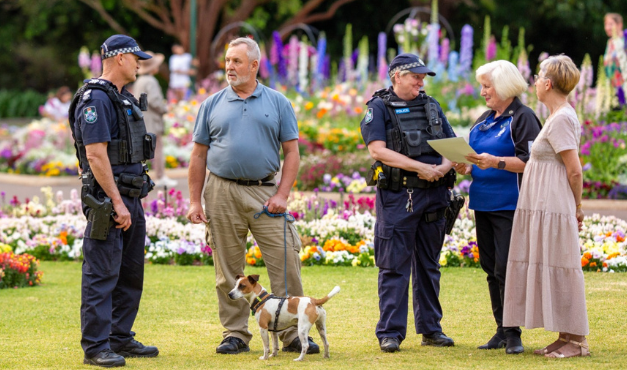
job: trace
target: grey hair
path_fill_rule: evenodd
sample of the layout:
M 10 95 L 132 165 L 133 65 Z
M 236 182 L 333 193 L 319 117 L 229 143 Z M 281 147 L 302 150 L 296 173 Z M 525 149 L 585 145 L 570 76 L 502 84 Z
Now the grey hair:
M 484 76 L 490 80 L 495 89 L 497 95 L 500 99 L 505 100 L 516 96 L 520 96 L 529 86 L 516 66 L 511 62 L 504 60 L 498 60 L 483 65 L 476 70 L 476 78 L 479 83 L 480 78 Z
M 412 73 L 411 71 L 407 70 L 401 70 L 403 71 L 399 71 L 399 77 L 401 77 L 410 73 Z M 390 78 L 393 86 L 394 85 L 396 84 L 395 73 L 392 73 L 390 76 Z
M 229 43 L 229 48 L 234 47 L 241 44 L 245 44 L 247 47 L 247 56 L 250 62 L 255 61 L 260 61 L 261 53 L 258 44 L 253 40 L 247 37 L 240 37 L 233 40 Z

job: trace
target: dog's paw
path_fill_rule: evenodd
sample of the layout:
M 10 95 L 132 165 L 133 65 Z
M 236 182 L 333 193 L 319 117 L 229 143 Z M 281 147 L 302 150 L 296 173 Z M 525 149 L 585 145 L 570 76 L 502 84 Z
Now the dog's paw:
M 269 356 L 272 357 L 277 357 L 278 355 L 278 351 L 274 352 Z
M 260 356 L 259 359 L 260 360 L 268 360 L 268 357 L 264 356 Z
M 303 360 L 303 356 L 299 357 L 293 360 L 296 361 L 302 361 Z

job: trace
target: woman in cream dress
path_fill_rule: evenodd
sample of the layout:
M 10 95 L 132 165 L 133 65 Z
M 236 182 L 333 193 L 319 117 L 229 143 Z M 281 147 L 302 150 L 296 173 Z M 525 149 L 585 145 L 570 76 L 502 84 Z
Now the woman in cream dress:
M 590 354 L 585 336 L 589 332 L 585 298 L 584 279 L 581 267 L 578 232 L 584 217 L 581 207 L 582 183 L 582 170 L 578 155 L 581 127 L 574 110 L 567 101 L 567 96 L 579 81 L 580 73 L 570 58 L 564 55 L 550 57 L 542 62 L 535 83 L 537 98 L 545 104 L 551 113 L 531 149 L 531 157 L 526 166 L 516 212 L 514 218 L 505 289 L 503 326 L 524 326 L 528 329 L 541 327 L 559 333 L 557 341 L 533 353 L 553 357 L 565 357 L 586 356 Z

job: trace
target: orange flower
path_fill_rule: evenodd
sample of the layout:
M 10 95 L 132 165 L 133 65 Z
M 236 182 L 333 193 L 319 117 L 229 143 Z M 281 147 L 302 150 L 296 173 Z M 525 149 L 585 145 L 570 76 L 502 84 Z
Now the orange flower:
M 581 266 L 584 267 L 588 265 L 589 261 L 585 256 L 583 258 L 582 256 L 581 262 Z
M 354 112 L 359 115 L 360 114 L 363 112 L 363 108 L 358 106 L 359 107 L 355 107 L 354 110 Z
M 319 110 L 316 115 L 317 118 L 320 119 L 326 114 L 327 110 L 324 108 L 323 108 Z
M 592 259 L 592 256 L 590 252 L 585 252 L 583 256 L 585 258 L 588 260 Z
M 590 267 L 596 267 L 597 265 L 597 263 L 593 261 L 593 262 L 590 263 Z
M 249 258 L 248 257 L 247 262 L 249 265 L 253 265 L 253 267 L 256 263 L 256 260 L 253 258 Z

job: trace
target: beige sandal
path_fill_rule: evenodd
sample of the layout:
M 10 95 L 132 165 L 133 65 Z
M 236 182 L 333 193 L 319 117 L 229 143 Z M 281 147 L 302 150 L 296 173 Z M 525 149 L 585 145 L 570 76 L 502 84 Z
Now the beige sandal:
M 536 355 L 545 355 L 557 350 L 568 343 L 570 338 L 571 337 L 567 334 L 563 336 L 560 335 L 559 337 L 556 341 L 541 349 L 534 350 L 533 353 Z
M 569 340 L 569 342 L 579 347 L 579 353 L 575 353 L 570 355 L 565 355 L 561 353 L 559 349 L 550 353 L 545 355 L 545 357 L 554 358 L 560 358 L 581 357 L 590 356 L 590 353 L 587 341 L 585 338 L 582 342 L 578 342 L 573 340 Z

